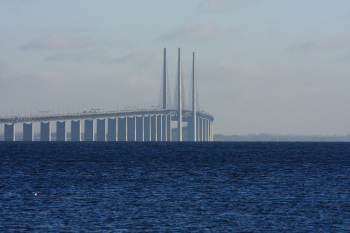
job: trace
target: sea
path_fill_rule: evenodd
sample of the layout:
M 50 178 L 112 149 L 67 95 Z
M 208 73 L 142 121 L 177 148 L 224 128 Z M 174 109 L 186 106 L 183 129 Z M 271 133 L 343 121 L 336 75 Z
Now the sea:
M 0 232 L 350 232 L 350 143 L 344 142 L 170 142 L 0 142 Z

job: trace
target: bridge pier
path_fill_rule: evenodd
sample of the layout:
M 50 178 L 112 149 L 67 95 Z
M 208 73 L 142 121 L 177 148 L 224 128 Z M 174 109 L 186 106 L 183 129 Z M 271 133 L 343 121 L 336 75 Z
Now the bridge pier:
M 96 141 L 106 141 L 106 120 L 104 119 L 97 119 L 97 126 Z
M 128 122 L 128 117 L 123 117 L 125 118 L 118 118 L 118 141 L 127 141 L 128 137 L 127 138 L 128 132 L 128 126 L 127 128 Z
M 41 122 L 40 125 L 40 141 L 51 141 L 51 122 Z
M 213 132 L 212 134 L 213 130 L 213 125 L 211 121 L 209 121 L 209 141 L 213 141 Z
M 202 119 L 202 141 L 205 141 L 205 119 L 202 118 L 201 121 Z
M 165 115 L 160 115 L 161 121 L 161 132 L 160 136 L 161 134 L 161 140 L 159 141 L 167 141 L 167 116 Z
M 208 120 L 204 119 L 204 128 L 205 126 L 204 133 L 204 141 L 208 141 L 208 137 L 209 133 L 208 135 L 209 128 L 208 130 Z
M 202 122 L 202 127 L 201 125 L 202 129 L 202 141 L 205 141 L 205 119 L 202 118 L 201 120 Z
M 33 123 L 23 123 L 23 141 L 33 141 L 34 137 Z
M 74 121 L 72 119 L 71 124 L 71 141 L 81 141 L 81 122 L 80 120 Z
M 207 140 L 209 143 L 210 139 L 210 124 L 209 126 L 210 123 L 207 119 Z
M 202 119 L 202 141 L 206 141 L 206 124 L 205 119 L 202 118 L 201 121 Z
M 197 119 L 198 125 L 197 129 L 198 127 L 198 139 L 197 137 L 198 141 L 203 141 L 202 138 L 203 133 L 202 132 L 202 119 L 200 118 Z
M 56 141 L 67 141 L 66 122 L 67 121 L 59 122 L 61 121 L 57 121 L 56 124 Z
M 156 115 L 157 121 L 157 141 L 163 141 L 162 138 L 162 132 L 163 130 L 162 125 L 163 127 L 162 122 L 162 115 L 158 115 L 157 117 Z
M 209 143 L 210 139 L 210 121 L 206 120 L 207 122 L 207 140 Z
M 4 127 L 4 140 L 7 141 L 16 141 L 16 134 L 15 129 L 15 125 L 14 123 L 12 124 L 5 124 Z
M 196 141 L 200 141 L 199 138 L 199 134 L 200 136 L 199 131 L 200 133 L 199 128 L 199 119 L 197 116 L 196 121 Z
M 169 115 L 166 116 L 167 120 L 167 134 L 166 138 L 167 136 L 167 141 L 172 141 L 172 137 L 171 122 L 171 116 Z
M 110 141 L 117 141 L 117 118 L 108 118 L 108 125 L 107 140 Z

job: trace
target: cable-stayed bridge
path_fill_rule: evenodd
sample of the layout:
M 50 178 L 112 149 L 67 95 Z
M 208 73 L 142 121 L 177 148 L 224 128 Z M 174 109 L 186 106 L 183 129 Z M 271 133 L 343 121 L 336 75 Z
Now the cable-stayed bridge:
M 163 72 L 161 94 L 160 102 L 158 106 L 154 106 L 137 108 L 130 108 L 114 111 L 98 111 L 98 109 L 75 113 L 20 116 L 0 117 L 0 124 L 4 124 L 4 141 L 16 141 L 16 126 L 22 124 L 23 128 L 23 141 L 34 141 L 34 122 L 40 122 L 40 141 L 52 141 L 52 122 L 56 123 L 55 141 L 60 141 L 213 141 L 214 130 L 213 125 L 214 120 L 213 116 L 203 111 L 198 110 L 198 105 L 195 62 L 195 53 L 193 53 L 192 72 L 190 97 L 191 99 L 190 107 L 184 107 L 184 101 L 182 69 L 181 51 L 179 47 L 178 52 L 177 79 L 175 95 L 175 101 L 171 104 L 170 95 L 169 81 L 167 73 L 167 68 L 166 49 L 164 49 Z M 70 124 L 70 130 L 67 129 Z

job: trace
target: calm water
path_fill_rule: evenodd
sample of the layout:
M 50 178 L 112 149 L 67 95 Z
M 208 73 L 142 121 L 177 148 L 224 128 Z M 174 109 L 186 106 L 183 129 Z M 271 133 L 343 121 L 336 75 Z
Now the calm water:
M 188 143 L 76 142 L 0 142 L 0 232 L 197 232 L 350 232 L 350 143 L 240 143 L 234 142 Z M 32 192 L 40 192 L 37 196 Z

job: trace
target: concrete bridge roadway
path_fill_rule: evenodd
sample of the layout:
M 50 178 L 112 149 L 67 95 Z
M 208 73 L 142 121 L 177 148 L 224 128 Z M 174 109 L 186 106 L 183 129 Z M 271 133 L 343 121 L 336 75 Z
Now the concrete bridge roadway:
M 97 111 L 85 113 L 57 114 L 47 115 L 16 116 L 12 117 L 0 117 L 0 124 L 4 124 L 4 141 L 16 141 L 16 125 L 23 123 L 23 141 L 34 141 L 34 122 L 40 122 L 40 141 L 51 141 L 52 137 L 51 126 L 51 122 L 56 122 L 56 140 L 59 141 L 157 141 L 176 141 L 178 137 L 178 127 L 172 127 L 172 122 L 178 122 L 178 109 L 141 109 L 139 110 L 109 111 L 101 112 Z M 196 116 L 197 132 L 197 141 L 213 141 L 213 116 L 203 112 L 197 112 Z M 184 141 L 192 141 L 193 132 L 191 132 L 193 121 L 192 111 L 188 110 L 183 110 L 182 115 L 182 122 L 184 122 L 182 135 Z M 70 138 L 68 138 L 67 125 L 66 121 L 71 121 Z M 82 121 L 84 121 L 84 132 L 82 132 Z

